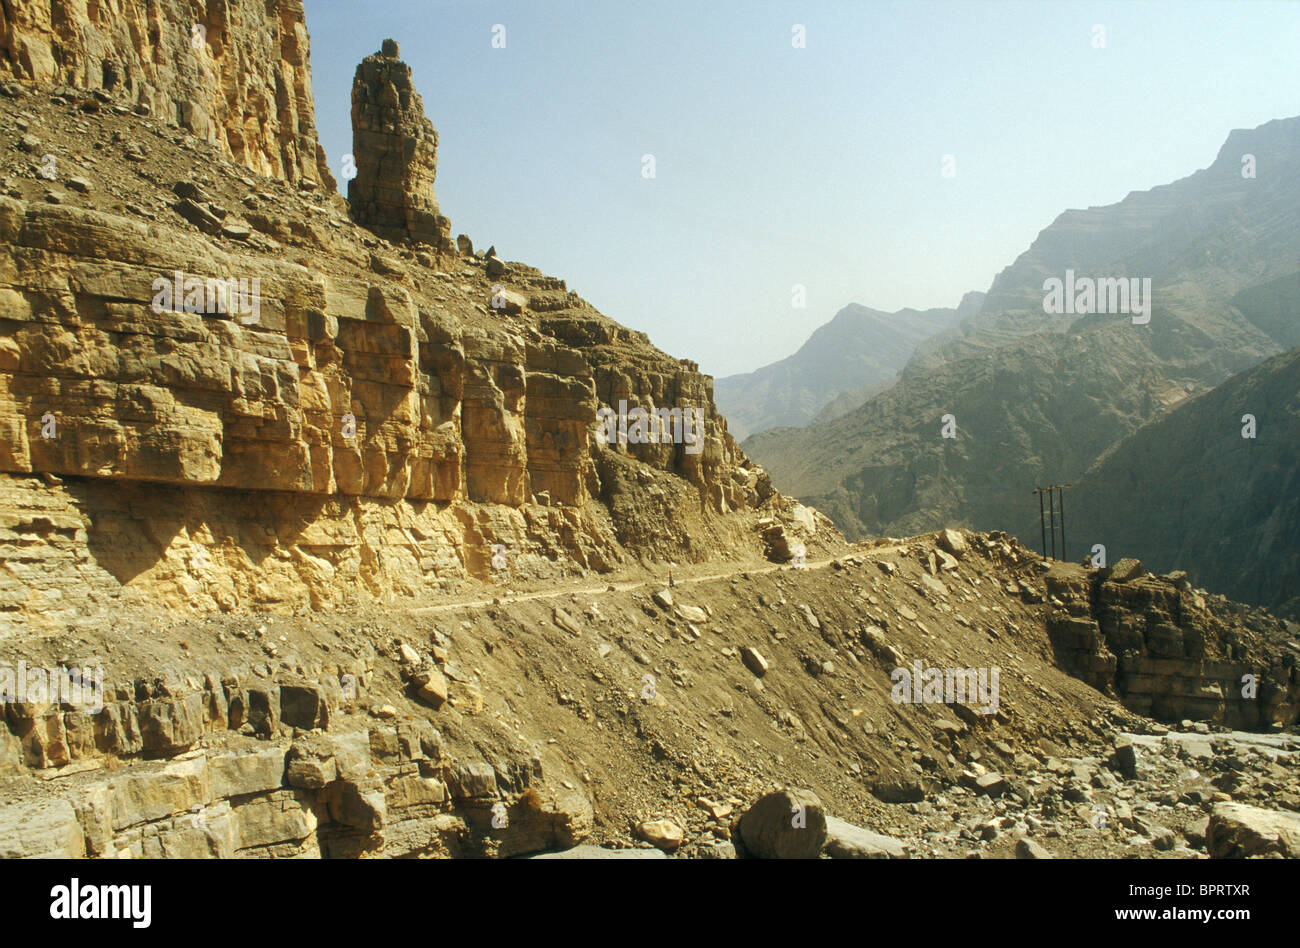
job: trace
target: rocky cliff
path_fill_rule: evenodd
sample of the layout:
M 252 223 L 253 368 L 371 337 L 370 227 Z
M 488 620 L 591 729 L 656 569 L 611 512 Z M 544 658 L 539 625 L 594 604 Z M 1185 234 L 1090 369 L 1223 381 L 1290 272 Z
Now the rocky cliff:
M 307 32 L 302 0 L 271 0 L 261 3 L 214 0 L 115 0 L 103 4 L 47 0 L 0 4 L 0 76 L 62 89 L 63 97 L 93 112 L 111 100 L 212 143 L 222 156 L 261 175 L 333 191 L 335 185 L 316 132 Z
M 190 135 L 100 89 L 99 112 L 40 84 L 10 83 L 0 104 L 6 134 L 0 159 L 0 335 L 2 616 L 49 628 L 126 604 L 173 609 L 293 608 L 446 591 L 469 577 L 491 578 L 493 556 L 504 556 L 514 577 L 609 569 L 645 558 L 691 562 L 741 547 L 760 557 L 793 509 L 739 450 L 713 405 L 711 379 L 592 309 L 560 280 L 471 248 L 418 241 L 431 218 L 432 140 L 415 98 L 388 137 L 372 134 L 385 121 L 365 106 L 354 110 L 358 166 L 382 176 L 358 178 L 372 196 L 416 189 L 358 214 L 373 225 L 399 205 L 408 224 L 393 245 L 354 223 L 334 199 L 278 179 L 255 179 L 216 142 Z M 693 445 L 681 430 L 610 445 L 596 411 L 622 402 L 631 410 L 697 412 L 701 428 Z M 390 56 L 359 71 L 360 88 L 371 89 L 367 69 L 381 68 L 378 101 L 409 71 Z M 414 153 L 413 164 L 385 178 L 392 153 Z M 252 4 L 231 4 L 229 17 L 251 16 Z M 51 175 L 43 155 L 58 155 Z

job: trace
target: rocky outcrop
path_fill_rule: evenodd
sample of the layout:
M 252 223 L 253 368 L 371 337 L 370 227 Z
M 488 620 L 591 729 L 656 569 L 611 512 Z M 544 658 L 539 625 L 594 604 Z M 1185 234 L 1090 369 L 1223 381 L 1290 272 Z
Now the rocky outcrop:
M 68 87 L 67 96 L 81 99 L 87 112 L 107 108 L 108 96 L 213 143 L 230 160 L 263 175 L 332 191 L 335 185 L 316 131 L 307 33 L 302 0 L 221 0 L 102 3 L 20 0 L 0 8 L 0 76 L 46 86 Z M 78 92 L 104 95 L 102 100 Z
M 1288 646 L 1285 628 L 1271 615 L 1192 588 L 1185 574 L 1147 575 L 1136 560 L 1125 559 L 1108 570 L 1088 570 L 1069 564 L 1055 564 L 1045 578 L 1048 597 L 1047 630 L 1059 664 L 1096 688 L 1116 695 L 1132 710 L 1162 720 L 1197 720 L 1250 729 L 1294 723 L 1300 715 L 1300 654 Z
M 421 98 L 413 86 L 410 66 L 400 60 L 399 44 L 386 39 L 380 52 L 365 58 L 357 68 L 352 90 L 353 151 L 357 174 L 348 184 L 348 196 L 353 220 L 390 241 L 428 244 L 450 254 L 456 250 L 450 239 L 448 219 L 440 214 L 434 193 L 438 136 L 430 120 L 425 115 Z
M 1242 804 L 1222 802 L 1216 805 L 1210 815 L 1206 835 L 1206 847 L 1211 856 L 1217 858 L 1243 858 L 1262 855 L 1274 858 L 1300 858 L 1300 814 L 1274 811 Z
M 512 761 L 504 779 L 485 761 L 457 760 L 444 752 L 440 734 L 426 722 L 379 723 L 339 732 L 317 730 L 292 739 L 283 733 L 262 741 L 228 735 L 198 752 L 162 761 L 137 760 L 106 772 L 105 762 L 131 750 L 130 728 L 163 711 L 180 713 L 186 702 L 160 697 L 143 702 L 114 702 L 101 718 L 119 729 L 100 728 L 78 749 L 64 775 L 79 775 L 59 793 L 45 792 L 0 808 L 0 854 L 6 858 L 55 857 L 163 858 L 508 856 L 575 845 L 591 828 L 591 806 L 582 796 L 561 788 L 543 798 L 541 760 Z M 218 688 L 193 694 L 192 736 L 233 723 L 248 712 L 242 696 L 259 693 Z M 223 713 L 209 716 L 219 702 Z
M 379 242 L 324 196 L 273 182 L 261 186 L 214 148 L 122 108 L 90 121 L 76 104 L 44 92 L 0 101 L 4 122 L 41 133 L 38 151 L 10 142 L 10 159 L 31 174 L 0 183 L 0 559 L 0 622 L 52 629 L 115 606 L 187 610 L 327 608 L 351 601 L 414 597 L 492 575 L 493 546 L 503 546 L 514 577 L 558 576 L 569 570 L 608 570 L 641 556 L 695 562 L 743 546 L 757 559 L 764 547 L 753 525 L 764 516 L 787 520 L 791 509 L 736 446 L 712 403 L 711 380 L 692 363 L 659 352 L 645 335 L 608 321 L 557 279 L 492 256 L 438 257 L 416 247 Z M 698 412 L 699 440 L 609 444 L 596 411 L 622 402 L 634 409 Z M 41 178 L 39 156 L 50 149 L 69 154 L 53 180 Z M 840 543 L 830 528 L 813 542 Z

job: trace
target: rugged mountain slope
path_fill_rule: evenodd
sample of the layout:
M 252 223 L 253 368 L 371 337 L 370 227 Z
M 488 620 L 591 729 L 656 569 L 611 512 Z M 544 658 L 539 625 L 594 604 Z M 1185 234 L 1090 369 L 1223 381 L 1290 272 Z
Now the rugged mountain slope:
M 1300 352 L 1299 348 L 1269 359 L 1134 432 L 1111 450 L 1074 487 L 1067 512 L 1077 533 L 1105 544 L 1108 556 L 1137 555 L 1156 569 L 1182 568 L 1199 585 L 1224 592 L 1236 599 L 1265 605 L 1281 614 L 1300 617 Z M 1242 437 L 1247 413 L 1255 418 L 1254 438 Z
M 850 536 L 909 533 L 954 521 L 1036 537 L 1038 515 L 1030 490 L 1041 483 L 1075 481 L 1108 448 L 1190 395 L 1213 387 L 1289 344 L 1295 321 L 1288 313 L 1300 248 L 1300 118 L 1233 132 L 1212 166 L 1174 184 L 1130 196 L 1117 205 L 1063 214 L 994 284 L 980 312 L 947 338 L 919 348 L 897 385 L 848 415 L 812 431 L 776 430 L 746 440 L 745 449 L 769 470 L 777 486 L 825 509 Z M 1043 313 L 1043 280 L 1069 268 L 1081 276 L 1152 277 L 1154 306 L 1149 324 L 1134 324 L 1128 315 L 1055 316 Z M 1259 178 L 1242 178 L 1242 154 L 1255 155 Z M 956 439 L 940 438 L 941 415 L 955 416 Z
M 817 793 L 816 811 L 889 836 L 871 840 L 875 852 L 917 856 L 1011 856 L 1024 835 L 1059 855 L 1188 858 L 1206 847 L 1205 818 L 1226 785 L 1237 802 L 1300 809 L 1295 736 L 1168 733 L 1123 708 L 1113 693 L 1156 714 L 1251 726 L 1294 721 L 1300 692 L 1279 620 L 1152 576 L 1123 583 L 1064 564 L 1052 570 L 1003 536 L 955 535 L 957 543 L 921 536 L 898 547 L 864 548 L 805 569 L 764 566 L 717 576 L 686 569 L 676 587 L 592 584 L 522 593 L 499 587 L 488 605 L 459 602 L 410 610 L 369 606 L 305 616 L 180 618 L 159 631 L 128 614 L 112 627 L 86 624 L 66 636 L 21 643 L 31 665 L 50 665 L 71 648 L 105 673 L 105 706 L 96 714 L 28 702 L 8 706 L 10 728 L 0 728 L 0 856 L 510 856 L 589 843 L 643 848 L 649 820 L 663 848 L 688 857 L 733 858 L 750 839 L 739 817 L 767 790 L 794 783 Z M 918 662 L 929 668 L 984 670 L 986 691 L 957 703 L 897 700 L 894 671 Z M 1169 628 L 1201 657 L 1154 657 Z M 1244 666 L 1260 676 L 1259 695 L 1247 700 L 1229 686 Z M 1061 670 L 1062 657 L 1087 669 L 1095 687 Z M 1121 629 L 1127 637 L 1126 667 L 1115 670 Z M 0 643 L 5 660 L 17 643 Z
M 525 574 L 610 569 L 652 559 L 695 561 L 724 553 L 761 555 L 792 509 L 739 451 L 712 403 L 710 379 L 598 313 L 560 280 L 448 241 L 432 195 L 435 143 L 416 96 L 397 96 L 400 61 L 383 55 L 359 74 L 357 152 L 368 195 L 363 218 L 400 240 L 391 244 L 351 220 L 342 201 L 306 183 L 253 177 L 213 145 L 136 111 L 102 87 L 80 92 L 10 82 L 0 103 L 0 415 L 0 617 L 7 623 L 48 628 L 130 604 L 165 609 L 282 609 L 426 595 L 491 572 L 495 555 Z M 698 412 L 698 432 L 669 431 L 662 442 L 609 445 L 596 411 L 622 400 L 635 407 Z M 790 534 L 818 523 L 805 513 Z M 404 108 L 384 117 L 390 96 Z M 237 79 L 242 61 L 222 60 Z
M 940 308 L 921 312 L 909 309 L 889 314 L 853 303 L 843 308 L 830 321 L 817 329 L 794 355 L 754 371 L 715 380 L 715 397 L 737 439 L 774 426 L 801 426 L 814 420 L 822 409 L 838 398 L 849 399 L 849 408 L 861 403 L 875 388 L 893 380 L 921 341 L 954 327 L 978 311 L 984 294 L 968 293 L 956 309 Z
M 1044 280 L 1072 268 L 1079 276 L 1152 278 L 1156 308 L 1171 310 L 1215 341 L 1243 318 L 1253 323 L 1250 289 L 1295 274 L 1300 228 L 1300 116 L 1272 121 L 1251 130 L 1232 130 L 1211 166 L 1170 184 L 1130 194 L 1117 204 L 1065 212 L 1037 237 L 1029 249 L 995 278 L 981 311 L 953 337 L 921 345 L 912 367 L 919 369 L 968 353 L 988 349 L 1028 332 L 1077 332 L 1078 324 L 1107 317 L 1050 315 L 1043 312 Z M 1244 157 L 1253 157 L 1255 177 L 1243 177 Z M 1162 326 L 1154 317 L 1148 328 L 1159 338 Z M 1269 336 L 1279 348 L 1292 344 L 1284 337 Z M 1276 296 L 1268 291 L 1261 302 L 1267 306 Z

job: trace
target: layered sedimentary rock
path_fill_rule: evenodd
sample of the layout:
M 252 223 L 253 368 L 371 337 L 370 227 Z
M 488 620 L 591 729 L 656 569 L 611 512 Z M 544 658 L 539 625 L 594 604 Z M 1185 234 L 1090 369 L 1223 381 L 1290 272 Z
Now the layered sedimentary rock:
M 0 811 L 0 857 L 202 858 L 506 856 L 573 845 L 591 830 L 591 805 L 582 794 L 544 784 L 543 757 L 520 747 L 496 746 L 491 757 L 455 757 L 431 722 L 419 718 L 369 722 L 355 714 L 366 672 L 359 666 L 342 691 L 336 678 L 279 682 L 208 674 L 197 688 L 175 680 L 140 680 L 106 687 L 97 709 L 65 711 L 44 703 L 10 707 L 10 727 L 0 727 L 0 775 L 54 768 L 91 773 L 60 793 L 34 794 Z M 133 762 L 126 771 L 103 772 L 108 760 Z
M 197 4 L 178 0 L 115 0 L 105 3 L 78 3 L 68 0 L 24 1 L 0 5 L 0 76 L 34 83 L 108 95 L 215 144 L 227 158 L 263 175 L 318 185 L 331 192 L 335 186 L 316 132 L 307 34 L 302 0 L 201 0 Z M 100 101 L 86 96 L 88 109 Z
M 1163 720 L 1202 719 L 1249 730 L 1294 722 L 1300 702 L 1300 672 L 1295 651 L 1284 646 L 1286 631 L 1282 623 L 1268 613 L 1193 589 L 1183 572 L 1161 576 L 1145 575 L 1139 562 L 1123 559 L 1111 569 L 1088 571 L 1069 565 L 1056 565 L 1045 580 L 1049 601 L 1047 628 L 1059 665 L 1101 690 L 1117 695 L 1131 710 Z
M 438 137 L 432 122 L 425 116 L 422 100 L 414 88 L 410 66 L 401 61 L 398 43 L 386 39 L 380 52 L 368 57 L 357 67 L 352 90 L 352 119 L 356 176 L 348 184 L 348 196 L 354 221 L 389 240 L 428 244 L 452 253 L 449 219 L 441 215 L 434 194 Z
M 109 100 L 95 117 L 52 91 L 24 85 L 0 100 L 0 117 L 24 134 L 3 151 L 0 207 L 0 616 L 48 629 L 122 605 L 206 609 L 325 607 L 364 597 L 415 596 L 470 577 L 490 577 L 491 546 L 506 546 L 513 569 L 528 576 L 611 567 L 644 555 L 689 562 L 740 548 L 762 555 L 755 522 L 791 511 L 740 452 L 713 406 L 711 379 L 598 313 L 557 279 L 492 256 L 450 256 L 378 241 L 323 194 L 249 177 L 218 149 Z M 698 443 L 607 444 L 596 411 L 624 400 L 633 408 L 697 411 L 703 427 Z M 44 177 L 41 155 L 58 150 L 57 173 Z

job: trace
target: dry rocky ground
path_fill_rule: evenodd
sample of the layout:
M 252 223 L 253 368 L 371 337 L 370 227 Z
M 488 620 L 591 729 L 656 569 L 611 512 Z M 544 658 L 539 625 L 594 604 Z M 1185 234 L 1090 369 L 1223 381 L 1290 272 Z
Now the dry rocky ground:
M 0 837 L 9 856 L 44 851 L 170 855 L 515 855 L 575 846 L 718 858 L 739 854 L 928 857 L 1204 857 L 1211 814 L 1218 820 L 1218 852 L 1295 854 L 1300 789 L 1295 728 L 1250 733 L 1189 721 L 1171 729 L 1139 716 L 1057 667 L 1045 627 L 1045 563 L 1002 536 L 968 535 L 959 559 L 929 537 L 862 547 L 803 569 L 757 563 L 725 576 L 704 568 L 675 571 L 673 587 L 645 575 L 584 576 L 524 592 L 503 581 L 465 593 L 466 603 L 300 616 L 212 617 L 157 626 L 88 624 L 26 648 L 27 662 L 102 664 L 111 683 L 117 669 L 151 669 L 109 705 L 136 709 L 136 744 L 129 727 L 31 731 L 11 741 Z M 930 667 L 1000 668 L 997 710 L 892 701 L 889 671 L 918 659 Z M 786 832 L 791 807 L 803 804 L 809 825 Z M 745 818 L 765 793 L 796 788 Z

